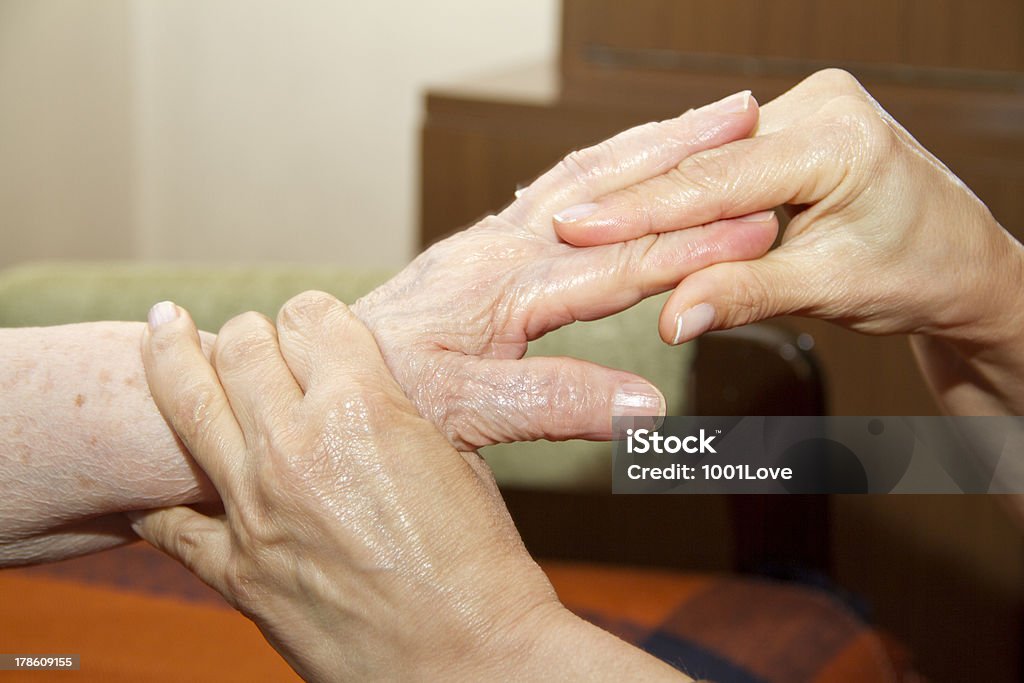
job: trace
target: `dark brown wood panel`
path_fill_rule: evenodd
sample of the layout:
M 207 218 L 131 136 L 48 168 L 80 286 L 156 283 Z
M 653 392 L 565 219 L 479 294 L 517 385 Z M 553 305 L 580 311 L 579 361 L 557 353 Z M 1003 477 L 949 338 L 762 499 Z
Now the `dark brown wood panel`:
M 563 4 L 563 60 L 570 80 L 591 69 L 607 67 L 604 48 L 621 55 L 666 52 L 685 54 L 712 54 L 910 66 L 937 69 L 962 69 L 1024 72 L 1024 3 L 1014 0 L 860 0 L 856 2 L 829 0 L 638 0 L 567 0 Z

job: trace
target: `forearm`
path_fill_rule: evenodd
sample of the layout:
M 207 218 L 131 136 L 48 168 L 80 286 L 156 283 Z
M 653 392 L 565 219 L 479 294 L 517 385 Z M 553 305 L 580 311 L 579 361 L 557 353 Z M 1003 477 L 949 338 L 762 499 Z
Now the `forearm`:
M 0 438 L 5 447 L 0 462 L 0 488 L 6 493 L 0 500 L 0 564 L 46 561 L 97 550 L 133 539 L 131 532 L 115 513 L 128 510 L 195 502 L 216 496 L 163 419 L 150 397 L 140 353 L 142 323 L 104 322 L 51 327 L 0 330 Z

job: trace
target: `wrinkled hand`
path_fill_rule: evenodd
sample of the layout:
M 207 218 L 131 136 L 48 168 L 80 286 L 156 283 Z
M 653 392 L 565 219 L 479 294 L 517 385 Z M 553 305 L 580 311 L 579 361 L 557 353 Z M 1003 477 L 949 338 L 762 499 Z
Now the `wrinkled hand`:
M 145 333 L 143 355 L 151 391 L 158 407 L 215 486 L 224 504 L 225 517 L 207 517 L 185 506 L 132 515 L 135 532 L 180 561 L 252 619 L 292 666 L 307 680 L 495 679 L 556 615 L 565 615 L 544 575 L 526 553 L 487 469 L 474 453 L 464 458 L 412 406 L 387 370 L 371 334 L 345 306 L 325 293 L 306 293 L 285 304 L 275 325 L 259 314 L 244 314 L 224 325 L 209 364 L 189 315 L 176 307 L 172 318 Z
M 760 257 L 773 242 L 778 226 L 773 215 L 717 222 L 680 233 L 651 236 L 625 243 L 580 250 L 561 242 L 550 224 L 553 213 L 666 172 L 689 155 L 747 136 L 756 124 L 757 106 L 746 92 L 672 120 L 641 126 L 569 157 L 526 189 L 506 210 L 428 249 L 395 278 L 354 305 L 353 310 L 373 332 L 391 371 L 421 413 L 433 421 L 458 448 L 466 450 L 494 443 L 534 439 L 611 438 L 611 415 L 661 415 L 665 409 L 663 396 L 643 378 L 570 358 L 523 358 L 528 342 L 572 321 L 597 319 L 624 310 L 647 296 L 667 290 L 690 273 L 717 262 Z
M 879 106 L 851 75 L 836 69 L 817 73 L 762 108 L 756 136 L 691 155 L 664 175 L 623 191 L 611 193 L 554 225 L 563 239 L 580 246 L 598 245 L 650 235 L 785 205 L 794 214 L 779 247 L 756 261 L 715 264 L 684 279 L 665 305 L 659 324 L 662 339 L 678 344 L 711 329 L 727 328 L 782 314 L 797 314 L 827 319 L 871 334 L 918 333 L 947 341 L 994 347 L 1020 335 L 1019 293 L 1023 270 L 1020 245 L 1004 231 L 970 190 Z

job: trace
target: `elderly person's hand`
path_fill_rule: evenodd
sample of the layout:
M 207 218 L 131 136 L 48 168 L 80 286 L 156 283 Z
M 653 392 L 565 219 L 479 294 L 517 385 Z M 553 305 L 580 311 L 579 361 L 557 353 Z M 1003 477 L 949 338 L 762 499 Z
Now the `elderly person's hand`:
M 528 342 L 572 321 L 597 319 L 621 311 L 648 296 L 669 289 L 694 270 L 723 261 L 753 258 L 765 253 L 778 232 L 774 215 L 739 216 L 681 233 L 649 236 L 643 239 L 586 250 L 577 250 L 558 239 L 551 225 L 552 213 L 661 174 L 688 156 L 749 135 L 757 121 L 757 105 L 745 92 L 672 120 L 644 125 L 570 156 L 527 188 L 506 210 L 431 247 L 391 281 L 355 304 L 352 309 L 371 328 L 396 379 L 422 414 L 432 420 L 459 448 L 476 448 L 493 443 L 536 439 L 611 438 L 611 415 L 657 415 L 666 410 L 660 393 L 643 378 L 569 358 L 523 358 Z
M 306 293 L 285 304 L 275 325 L 256 313 L 230 320 L 221 331 L 209 363 L 187 312 L 167 304 L 143 339 L 143 356 L 150 388 L 158 407 L 215 486 L 225 507 L 224 517 L 210 517 L 183 506 L 133 515 L 133 529 L 187 566 L 259 625 L 265 636 L 302 676 L 310 680 L 485 680 L 540 679 L 557 670 L 572 678 L 620 680 L 637 671 L 676 677 L 668 667 L 572 616 L 559 604 L 545 576 L 525 551 L 486 467 L 474 453 L 459 454 L 429 422 L 419 416 L 387 370 L 372 336 L 345 305 L 325 294 Z
M 661 338 L 677 344 L 711 329 L 727 328 L 782 314 L 796 314 L 827 319 L 868 334 L 920 334 L 914 343 L 931 382 L 950 409 L 959 412 L 1017 412 L 1024 409 L 1020 378 L 1024 376 L 1024 362 L 1018 349 L 1024 325 L 1024 307 L 1019 303 L 1024 271 L 1021 245 L 1002 229 L 974 194 L 879 106 L 851 75 L 836 69 L 817 73 L 763 108 L 755 136 L 694 154 L 663 175 L 568 211 L 554 223 L 559 235 L 574 245 L 593 246 L 637 238 L 783 206 L 793 214 L 780 246 L 759 259 L 713 265 L 685 278 L 666 303 L 660 322 Z
M 774 217 L 755 216 L 753 221 L 728 220 L 676 235 L 654 236 L 628 244 L 578 250 L 558 240 L 550 223 L 554 211 L 660 174 L 692 153 L 747 136 L 757 123 L 757 105 L 746 92 L 672 120 L 640 127 L 590 149 L 572 155 L 530 187 L 506 211 L 433 247 L 388 283 L 352 307 L 373 332 L 396 379 L 421 414 L 439 426 L 453 445 L 465 450 L 496 442 L 536 439 L 609 438 L 612 414 L 653 415 L 664 411 L 662 395 L 644 378 L 571 359 L 522 358 L 528 341 L 572 320 L 597 318 L 624 309 L 646 295 L 669 288 L 693 270 L 722 260 L 759 257 L 770 245 L 778 229 Z M 215 492 L 186 456 L 153 405 L 146 389 L 138 349 L 140 323 L 113 322 L 0 331 L 1 432 L 10 457 L 0 459 L 0 479 L 12 493 L 0 500 L 0 565 L 50 560 L 109 547 L 133 538 L 120 511 L 216 499 Z

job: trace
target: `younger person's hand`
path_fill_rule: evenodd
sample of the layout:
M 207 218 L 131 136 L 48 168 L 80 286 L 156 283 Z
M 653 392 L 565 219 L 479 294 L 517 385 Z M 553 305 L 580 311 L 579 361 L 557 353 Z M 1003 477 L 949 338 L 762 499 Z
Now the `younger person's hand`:
M 688 340 L 708 330 L 728 328 L 787 313 L 827 319 L 868 334 L 921 333 L 958 342 L 1001 342 L 1020 333 L 1022 265 L 1021 246 L 1001 228 L 974 194 L 879 106 L 851 75 L 837 69 L 816 74 L 762 107 L 756 135 L 693 154 L 661 176 L 601 198 L 570 220 L 554 220 L 558 234 L 573 245 L 601 245 L 679 230 L 691 226 L 785 206 L 793 215 L 779 247 L 759 259 L 715 264 L 687 276 L 666 303 L 660 323 L 661 338 L 673 344 Z
M 251 619 L 298 673 L 311 681 L 432 680 L 542 680 L 556 672 L 561 680 L 622 680 L 633 673 L 647 680 L 683 678 L 667 666 L 569 613 L 558 601 L 546 577 L 527 554 L 486 465 L 475 453 L 460 453 L 414 409 L 388 371 L 371 334 L 345 305 L 326 294 L 311 292 L 294 298 L 281 309 L 276 326 L 259 314 L 242 315 L 224 325 L 208 362 L 189 314 L 168 302 L 155 306 L 142 347 L 147 376 L 157 406 L 218 491 L 225 515 L 211 518 L 185 506 L 132 514 L 134 531 L 187 566 Z

